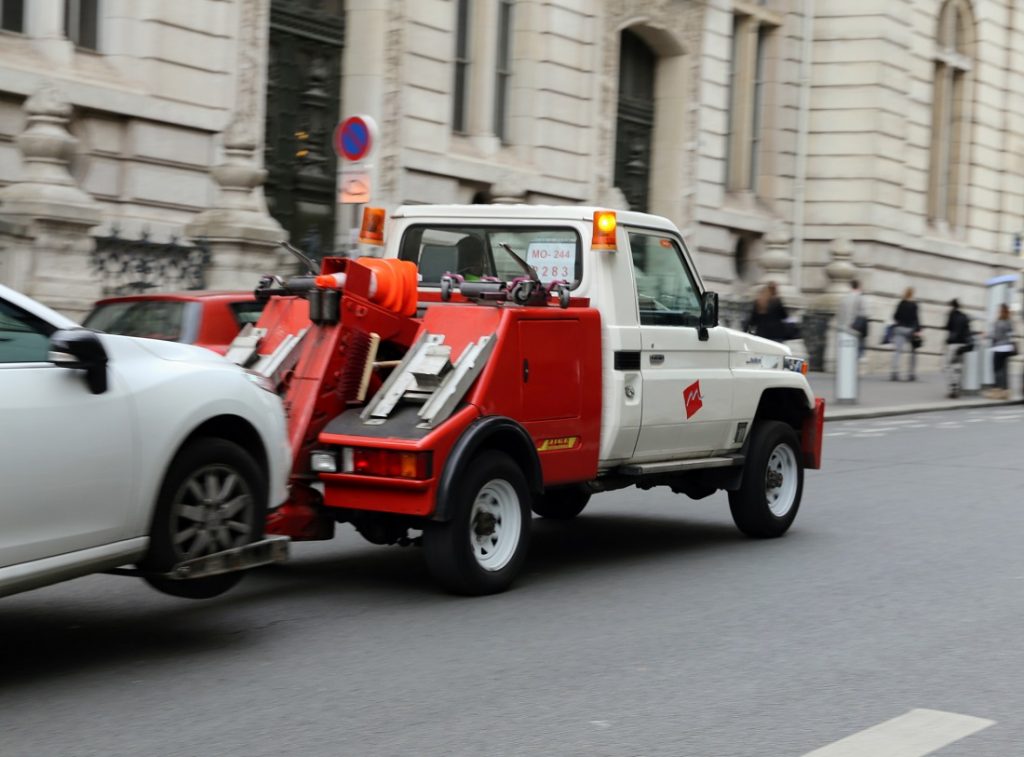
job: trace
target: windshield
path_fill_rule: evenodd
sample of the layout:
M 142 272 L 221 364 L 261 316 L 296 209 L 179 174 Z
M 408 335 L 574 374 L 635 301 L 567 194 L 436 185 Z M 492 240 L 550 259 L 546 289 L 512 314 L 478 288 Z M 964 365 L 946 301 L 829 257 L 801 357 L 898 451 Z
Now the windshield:
M 578 285 L 582 276 L 581 244 L 579 234 L 572 228 L 488 226 L 413 226 L 406 230 L 400 249 L 400 258 L 416 263 L 419 269 L 421 285 L 438 285 L 444 273 L 460 274 L 467 280 L 479 280 L 484 277 L 495 277 L 507 281 L 526 275 L 522 268 L 502 245 L 507 245 L 512 251 L 535 269 L 540 280 L 546 284 L 556 281 L 568 282 L 572 287 Z
M 182 301 L 158 300 L 113 302 L 97 306 L 84 322 L 84 327 L 112 334 L 150 338 L 171 341 L 181 341 L 187 303 Z

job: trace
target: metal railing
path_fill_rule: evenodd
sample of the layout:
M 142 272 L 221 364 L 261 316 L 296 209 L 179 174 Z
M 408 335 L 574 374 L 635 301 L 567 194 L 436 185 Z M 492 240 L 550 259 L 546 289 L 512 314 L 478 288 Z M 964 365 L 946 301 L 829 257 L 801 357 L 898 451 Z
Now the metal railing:
M 152 291 L 195 290 L 205 288 L 205 270 L 211 259 L 210 249 L 203 239 L 193 244 L 180 244 L 175 236 L 165 243 L 152 241 L 148 232 L 143 232 L 139 239 L 122 238 L 116 229 L 109 236 L 95 236 L 95 245 L 91 258 L 93 270 L 101 280 L 102 290 L 105 296 Z

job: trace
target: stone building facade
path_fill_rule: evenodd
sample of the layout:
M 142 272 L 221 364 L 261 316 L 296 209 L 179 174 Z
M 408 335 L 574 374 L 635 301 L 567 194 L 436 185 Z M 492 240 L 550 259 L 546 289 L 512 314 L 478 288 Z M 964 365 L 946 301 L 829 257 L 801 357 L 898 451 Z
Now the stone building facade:
M 100 233 L 112 228 L 209 239 L 221 286 L 268 263 L 275 240 L 283 234 L 320 252 L 345 247 L 355 218 L 350 208 L 323 199 L 350 166 L 336 165 L 328 147 L 331 125 L 342 114 L 370 114 L 378 123 L 377 147 L 360 169 L 370 175 L 373 203 L 390 209 L 407 202 L 505 202 L 626 204 L 670 217 L 684 230 L 708 283 L 734 304 L 747 301 L 756 285 L 776 280 L 789 302 L 810 314 L 830 312 L 854 276 L 862 280 L 874 320 L 887 322 L 904 287 L 915 287 L 926 327 L 925 351 L 937 358 L 947 301 L 957 295 L 975 317 L 983 316 L 986 280 L 1022 268 L 1015 246 L 1024 227 L 1024 4 L 1018 0 L 528 0 L 197 0 L 149 4 L 99 0 L 98 53 L 68 41 L 61 0 L 33 0 L 22 32 L 5 32 L 0 50 L 0 185 L 16 186 L 20 160 L 15 138 L 26 129 L 26 99 L 46 83 L 56 84 L 74 110 L 68 129 L 78 141 L 68 166 L 74 182 L 98 207 Z M 259 186 L 264 162 L 270 172 L 265 197 Z

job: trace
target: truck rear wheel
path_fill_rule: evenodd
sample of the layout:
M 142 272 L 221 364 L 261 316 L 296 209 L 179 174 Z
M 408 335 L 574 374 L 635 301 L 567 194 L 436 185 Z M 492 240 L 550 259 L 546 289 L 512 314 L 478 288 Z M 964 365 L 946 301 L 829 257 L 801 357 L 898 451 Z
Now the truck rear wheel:
M 804 471 L 800 447 L 795 431 L 787 424 L 776 421 L 760 421 L 755 426 L 749 441 L 747 458 L 740 489 L 729 492 L 730 509 L 736 526 L 745 535 L 758 538 L 772 538 L 784 535 L 795 518 L 801 501 Z
M 506 454 L 496 451 L 485 451 L 473 460 L 462 483 L 455 491 L 454 515 L 450 521 L 430 523 L 423 532 L 423 548 L 428 567 L 431 573 L 444 588 L 455 593 L 470 595 L 492 594 L 505 590 L 521 570 L 528 549 L 530 526 L 529 493 L 524 475 L 516 463 Z
M 533 500 L 532 507 L 533 512 L 539 516 L 550 519 L 561 520 L 566 520 L 574 518 L 582 512 L 588 503 L 591 495 L 587 489 L 580 487 L 567 486 L 550 488 Z

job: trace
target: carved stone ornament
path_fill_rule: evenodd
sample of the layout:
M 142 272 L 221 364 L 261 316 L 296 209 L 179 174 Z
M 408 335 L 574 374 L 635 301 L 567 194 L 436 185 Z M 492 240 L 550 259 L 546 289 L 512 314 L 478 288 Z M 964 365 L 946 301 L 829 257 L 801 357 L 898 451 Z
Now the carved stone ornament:
M 225 132 L 224 160 L 210 171 L 221 190 L 214 207 L 199 214 L 187 227 L 187 233 L 194 238 L 204 237 L 213 240 L 233 240 L 275 244 L 286 237 L 279 223 L 264 210 L 254 190 L 261 186 L 266 176 L 266 171 L 257 164 L 255 141 L 242 126 Z
M 55 87 L 48 85 L 28 98 L 23 106 L 27 119 L 26 129 L 15 139 L 22 156 L 22 177 L 0 191 L 0 212 L 9 215 L 53 220 L 90 227 L 100 222 L 100 209 L 88 194 L 76 186 L 68 168 L 68 162 L 78 141 L 69 133 L 67 128 L 73 108 Z
M 513 173 L 505 173 L 491 187 L 492 203 L 519 204 L 526 202 L 528 189 L 526 181 L 523 176 Z
M 850 290 L 850 281 L 856 277 L 857 269 L 852 260 L 854 246 L 851 240 L 845 236 L 840 236 L 833 240 L 829 248 L 831 261 L 825 266 L 824 271 L 829 280 L 825 291 L 818 299 L 818 305 L 821 310 L 832 313 L 837 311 L 840 299 Z
M 791 275 L 790 270 L 792 266 L 791 244 L 792 238 L 782 223 L 776 223 L 764 238 L 763 248 L 758 260 L 762 271 L 761 282 L 766 283 L 773 280 L 778 286 L 783 296 L 792 296 Z
M 833 240 L 829 248 L 831 260 L 825 268 L 825 272 L 829 280 L 827 287 L 828 292 L 842 295 L 849 291 L 849 282 L 856 277 L 857 270 L 852 261 L 854 246 L 851 240 L 845 236 L 841 236 Z

